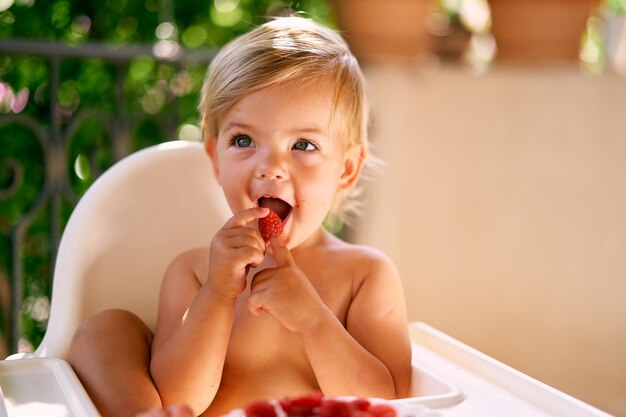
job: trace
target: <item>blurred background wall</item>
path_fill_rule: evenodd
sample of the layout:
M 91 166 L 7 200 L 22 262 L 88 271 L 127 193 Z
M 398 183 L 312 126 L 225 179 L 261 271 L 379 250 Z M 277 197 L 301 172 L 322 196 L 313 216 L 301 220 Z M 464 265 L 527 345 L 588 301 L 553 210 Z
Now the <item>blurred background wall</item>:
M 548 384 L 617 415 L 626 416 L 626 168 L 626 80 L 616 75 L 590 79 L 571 66 L 494 68 L 480 77 L 458 68 L 446 68 L 427 76 L 407 67 L 382 65 L 367 68 L 374 118 L 372 136 L 375 151 L 386 163 L 368 192 L 365 219 L 355 231 L 355 240 L 383 249 L 397 263 L 404 282 L 410 320 L 422 320 L 501 361 Z
M 372 103 L 372 150 L 387 163 L 368 190 L 365 218 L 353 232 L 354 240 L 381 248 L 397 263 L 405 285 L 409 319 L 424 321 L 535 378 L 618 416 L 626 416 L 626 251 L 626 101 L 624 16 L 609 12 L 613 4 L 591 0 L 557 1 L 489 0 L 487 11 L 479 1 L 441 2 L 454 12 L 443 15 L 415 2 L 392 1 L 406 16 L 423 16 L 426 30 L 422 31 L 366 1 L 360 3 L 362 15 L 371 4 L 371 15 L 351 19 L 338 15 L 365 66 Z M 386 22 L 380 25 L 358 26 L 359 21 Z M 403 36 L 416 40 L 410 43 L 399 41 Z

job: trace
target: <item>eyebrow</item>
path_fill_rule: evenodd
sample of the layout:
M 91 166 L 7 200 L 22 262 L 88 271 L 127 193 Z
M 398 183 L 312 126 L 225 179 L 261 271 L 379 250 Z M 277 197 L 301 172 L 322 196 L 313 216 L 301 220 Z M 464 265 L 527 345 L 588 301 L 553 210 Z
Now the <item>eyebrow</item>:
M 285 133 L 292 135 L 297 134 L 304 134 L 309 133 L 326 135 L 328 132 L 316 126 L 309 126 L 305 127 L 299 127 L 289 130 Z M 233 121 L 228 123 L 224 127 L 223 131 L 228 131 L 234 129 L 239 129 L 255 131 L 254 126 L 241 122 Z
M 301 134 L 305 133 L 322 134 L 327 134 L 327 131 L 315 126 L 310 126 L 312 127 L 307 127 L 291 129 L 292 130 L 287 131 L 288 134 Z
M 234 121 L 236 122 L 230 122 L 225 125 L 223 129 L 225 131 L 227 131 L 233 129 L 235 129 L 254 130 L 253 126 L 244 123 L 238 122 Z

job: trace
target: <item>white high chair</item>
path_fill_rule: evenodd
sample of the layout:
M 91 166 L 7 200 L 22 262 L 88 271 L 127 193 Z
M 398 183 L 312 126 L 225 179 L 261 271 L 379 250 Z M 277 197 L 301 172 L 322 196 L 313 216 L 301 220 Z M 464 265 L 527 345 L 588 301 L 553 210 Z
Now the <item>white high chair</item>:
M 98 178 L 77 204 L 63 233 L 55 265 L 50 315 L 47 330 L 41 343 L 33 354 L 15 354 L 9 359 L 36 359 L 28 361 L 5 361 L 0 371 L 0 387 L 4 387 L 4 396 L 25 397 L 33 388 L 31 375 L 54 375 L 47 387 L 47 395 L 56 390 L 56 400 L 63 403 L 63 397 L 74 397 L 72 391 L 78 391 L 84 403 L 86 397 L 73 373 L 65 361 L 74 332 L 82 321 L 105 309 L 118 308 L 130 310 L 141 317 L 153 330 L 156 322 L 157 304 L 160 283 L 165 269 L 174 256 L 186 249 L 209 244 L 215 231 L 224 224 L 230 213 L 221 190 L 215 181 L 210 161 L 200 143 L 176 141 L 155 146 L 139 151 L 120 161 Z M 74 415 L 92 415 L 96 410 L 76 408 L 80 402 L 74 401 L 66 407 L 77 410 Z M 0 417 L 6 412 L 4 402 L 0 400 Z M 53 358 L 61 360 L 36 361 L 37 358 Z M 8 392 L 7 385 L 15 392 Z
M 162 276 L 171 259 L 185 249 L 209 244 L 214 233 L 231 215 L 220 188 L 214 178 L 210 161 L 200 143 L 174 141 L 144 149 L 118 162 L 95 182 L 78 203 L 63 233 L 55 267 L 50 316 L 47 331 L 40 346 L 32 354 L 17 354 L 0 363 L 0 417 L 44 416 L 51 417 L 95 417 L 99 415 L 70 366 L 65 361 L 74 332 L 82 321 L 105 309 L 120 308 L 132 311 L 154 330 L 156 319 L 158 294 Z M 522 416 L 543 417 L 560 415 L 594 417 L 608 415 L 512 369 L 436 330 L 423 323 L 410 323 L 413 353 L 412 398 L 396 400 L 405 406 L 425 406 L 437 409 L 436 416 Z
M 61 240 L 54 275 L 51 310 L 47 331 L 41 344 L 35 352 L 35 356 L 66 358 L 71 339 L 78 325 L 84 320 L 105 309 L 120 308 L 132 311 L 153 329 L 156 322 L 157 304 L 160 284 L 166 267 L 175 256 L 186 249 L 209 244 L 214 233 L 230 216 L 223 194 L 214 177 L 210 161 L 200 143 L 175 141 L 144 149 L 122 160 L 98 179 L 79 202 L 71 216 Z

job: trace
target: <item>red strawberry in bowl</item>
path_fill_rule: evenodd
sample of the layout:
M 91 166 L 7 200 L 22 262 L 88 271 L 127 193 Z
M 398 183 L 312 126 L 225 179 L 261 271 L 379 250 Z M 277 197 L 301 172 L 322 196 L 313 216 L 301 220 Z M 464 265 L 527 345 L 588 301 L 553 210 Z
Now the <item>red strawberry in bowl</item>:
M 237 409 L 223 417 L 441 417 L 440 413 L 431 410 L 419 404 L 393 402 L 372 398 L 348 397 L 324 397 L 321 392 L 316 391 L 306 395 L 291 397 L 285 397 L 279 400 L 259 401 L 250 404 L 243 409 Z
M 314 416 L 319 409 L 323 397 L 322 392 L 316 391 L 306 395 L 295 397 L 285 397 L 279 400 L 279 404 L 282 409 L 287 415 L 289 417 L 307 417 Z
M 276 417 L 276 411 L 275 407 L 271 402 L 267 401 L 256 401 L 249 404 L 244 408 L 245 416 L 248 417 Z

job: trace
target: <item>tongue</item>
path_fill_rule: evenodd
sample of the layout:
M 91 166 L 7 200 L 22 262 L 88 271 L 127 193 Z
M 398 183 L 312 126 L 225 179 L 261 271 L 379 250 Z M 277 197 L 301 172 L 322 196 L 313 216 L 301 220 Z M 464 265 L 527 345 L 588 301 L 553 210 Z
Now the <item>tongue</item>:
M 281 220 L 285 219 L 291 210 L 291 206 L 283 200 L 276 198 L 263 197 L 259 199 L 259 206 L 268 208 L 275 212 L 279 216 Z

